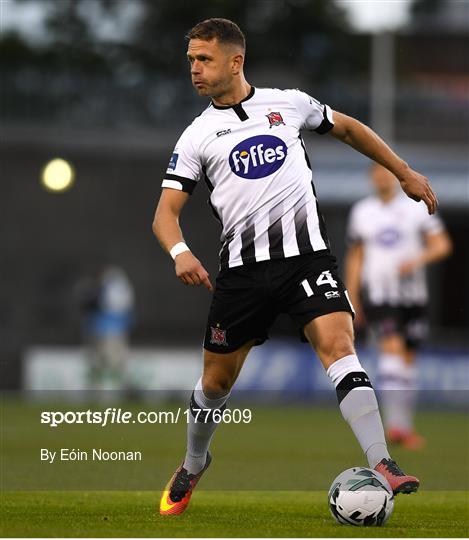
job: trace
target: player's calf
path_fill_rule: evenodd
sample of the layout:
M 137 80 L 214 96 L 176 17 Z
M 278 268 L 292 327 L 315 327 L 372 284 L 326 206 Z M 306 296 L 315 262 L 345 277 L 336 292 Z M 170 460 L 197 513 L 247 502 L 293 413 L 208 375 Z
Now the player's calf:
M 224 411 L 230 393 L 228 393 L 216 399 L 208 398 L 202 385 L 202 379 L 199 379 L 190 400 L 190 412 L 187 431 L 187 449 L 183 467 L 191 474 L 196 474 L 200 472 L 205 465 L 206 457 L 212 437 L 218 425 L 214 420 L 214 411 Z
M 340 359 L 333 363 L 327 371 L 329 376 L 335 385 L 340 409 L 344 418 L 352 429 L 366 456 L 371 469 L 384 458 L 389 459 L 384 432 L 379 412 L 377 400 L 370 380 L 360 363 L 357 356 L 353 354 Z

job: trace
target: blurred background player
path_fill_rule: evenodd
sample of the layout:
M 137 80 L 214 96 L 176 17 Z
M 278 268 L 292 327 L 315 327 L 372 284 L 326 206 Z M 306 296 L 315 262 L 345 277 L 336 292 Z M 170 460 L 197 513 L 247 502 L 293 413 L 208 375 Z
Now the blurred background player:
M 452 250 L 452 244 L 440 217 L 428 214 L 424 205 L 416 203 L 400 193 L 398 182 L 393 174 L 378 164 L 373 164 L 370 169 L 372 182 L 375 194 L 355 203 L 351 211 L 348 227 L 349 248 L 346 257 L 346 284 L 356 312 L 355 324 L 358 329 L 368 323 L 379 339 L 378 379 L 381 391 L 384 421 L 389 442 L 399 443 L 408 449 L 419 450 L 425 443 L 425 439 L 414 430 L 414 416 L 418 383 L 415 362 L 416 351 L 425 336 L 427 327 L 426 308 L 429 299 L 425 268 L 428 264 L 440 261 L 449 256 Z
M 125 375 L 125 367 L 129 352 L 129 333 L 133 325 L 134 317 L 134 289 L 128 276 L 120 266 L 108 264 L 100 267 L 97 272 L 85 278 L 78 288 L 79 297 L 84 319 L 84 335 L 90 366 L 90 387 L 101 389 L 105 388 L 116 389 L 126 386 Z

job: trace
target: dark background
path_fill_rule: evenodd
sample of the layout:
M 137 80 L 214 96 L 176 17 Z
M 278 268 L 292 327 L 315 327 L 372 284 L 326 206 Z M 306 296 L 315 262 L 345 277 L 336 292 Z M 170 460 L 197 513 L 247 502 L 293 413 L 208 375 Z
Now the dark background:
M 161 179 L 180 131 L 207 105 L 191 88 L 185 57 L 184 33 L 198 21 L 211 15 L 234 18 L 246 32 L 248 45 L 246 69 L 247 80 L 256 86 L 300 87 L 331 106 L 370 124 L 370 62 L 373 36 L 354 33 L 341 7 L 330 0 L 224 1 L 189 2 L 160 0 L 156 2 L 139 0 L 142 15 L 129 32 L 121 31 L 123 1 L 101 0 L 50 1 L 17 0 L 16 4 L 37 4 L 44 10 L 44 40 L 4 30 L 0 39 L 1 131 L 0 227 L 2 238 L 0 274 L 0 354 L 3 385 L 13 387 L 19 384 L 19 367 L 23 350 L 33 344 L 80 344 L 80 316 L 74 293 L 77 281 L 106 260 L 121 265 L 131 277 L 136 293 L 137 321 L 132 338 L 133 345 L 200 345 L 210 296 L 205 289 L 186 288 L 175 279 L 172 261 L 161 250 L 150 229 L 160 190 Z M 413 2 L 411 23 L 394 34 L 396 83 L 394 144 L 405 159 L 433 180 L 441 202 L 441 212 L 456 246 L 453 257 L 430 270 L 432 331 L 430 345 L 460 346 L 467 343 L 469 303 L 467 240 L 469 236 L 468 141 L 469 77 L 468 3 L 429 0 Z M 306 140 L 313 167 L 319 200 L 335 253 L 343 261 L 345 225 L 350 204 L 368 192 L 367 173 L 368 161 L 326 136 L 308 135 Z M 206 187 L 199 185 L 181 217 L 187 244 L 216 277 L 219 228 L 208 207 Z M 44 191 L 39 182 L 41 169 L 54 156 L 69 160 L 77 171 L 76 183 L 70 191 L 58 195 Z M 273 334 L 292 331 L 289 321 L 281 319 Z M 111 39 L 99 35 L 103 23 L 116 30 Z

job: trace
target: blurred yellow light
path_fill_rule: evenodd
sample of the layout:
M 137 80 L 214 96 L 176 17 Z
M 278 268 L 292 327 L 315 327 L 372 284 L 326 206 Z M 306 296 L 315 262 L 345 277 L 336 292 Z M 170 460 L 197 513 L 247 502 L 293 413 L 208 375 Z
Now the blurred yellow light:
M 48 191 L 55 192 L 62 192 L 68 190 L 73 185 L 75 174 L 72 165 L 63 159 L 57 158 L 47 163 L 42 172 L 41 183 Z

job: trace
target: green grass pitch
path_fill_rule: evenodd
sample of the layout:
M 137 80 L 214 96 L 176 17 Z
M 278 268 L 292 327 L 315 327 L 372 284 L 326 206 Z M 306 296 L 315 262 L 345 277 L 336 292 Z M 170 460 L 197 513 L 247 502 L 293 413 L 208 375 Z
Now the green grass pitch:
M 339 525 L 332 521 L 325 503 L 326 493 L 297 491 L 275 492 L 212 492 L 200 490 L 194 496 L 189 509 L 181 516 L 161 517 L 155 511 L 158 494 L 151 492 L 15 492 L 6 494 L 3 506 L 4 519 L 1 534 L 5 536 L 46 537 L 50 536 L 67 537 L 91 536 L 98 537 L 350 537 L 462 537 L 469 535 L 468 495 L 461 492 L 426 492 L 410 497 L 398 496 L 394 514 L 383 528 L 366 529 Z
M 428 439 L 428 447 L 417 454 L 394 448 L 391 452 L 404 469 L 419 476 L 423 486 L 417 494 L 397 497 L 393 515 L 383 528 L 365 529 L 339 525 L 334 522 L 327 507 L 327 491 L 334 476 L 349 466 L 365 465 L 360 449 L 336 408 L 292 407 L 253 407 L 253 421 L 247 426 L 224 425 L 220 427 L 213 444 L 214 462 L 200 483 L 186 512 L 183 516 L 162 517 L 156 512 L 161 489 L 180 461 L 184 452 L 185 425 L 169 426 L 64 426 L 55 429 L 39 424 L 40 410 L 85 410 L 88 406 L 60 406 L 30 405 L 5 400 L 2 405 L 2 479 L 0 536 L 9 537 L 353 537 L 467 537 L 469 533 L 469 433 L 467 413 L 421 412 L 418 417 L 418 427 Z M 38 456 L 39 448 L 56 449 L 62 447 L 88 449 L 93 447 L 141 450 L 144 457 L 141 463 L 41 463 Z M 130 410 L 169 410 L 168 406 L 132 405 L 124 407 Z M 105 409 L 103 405 L 94 405 L 93 409 Z

